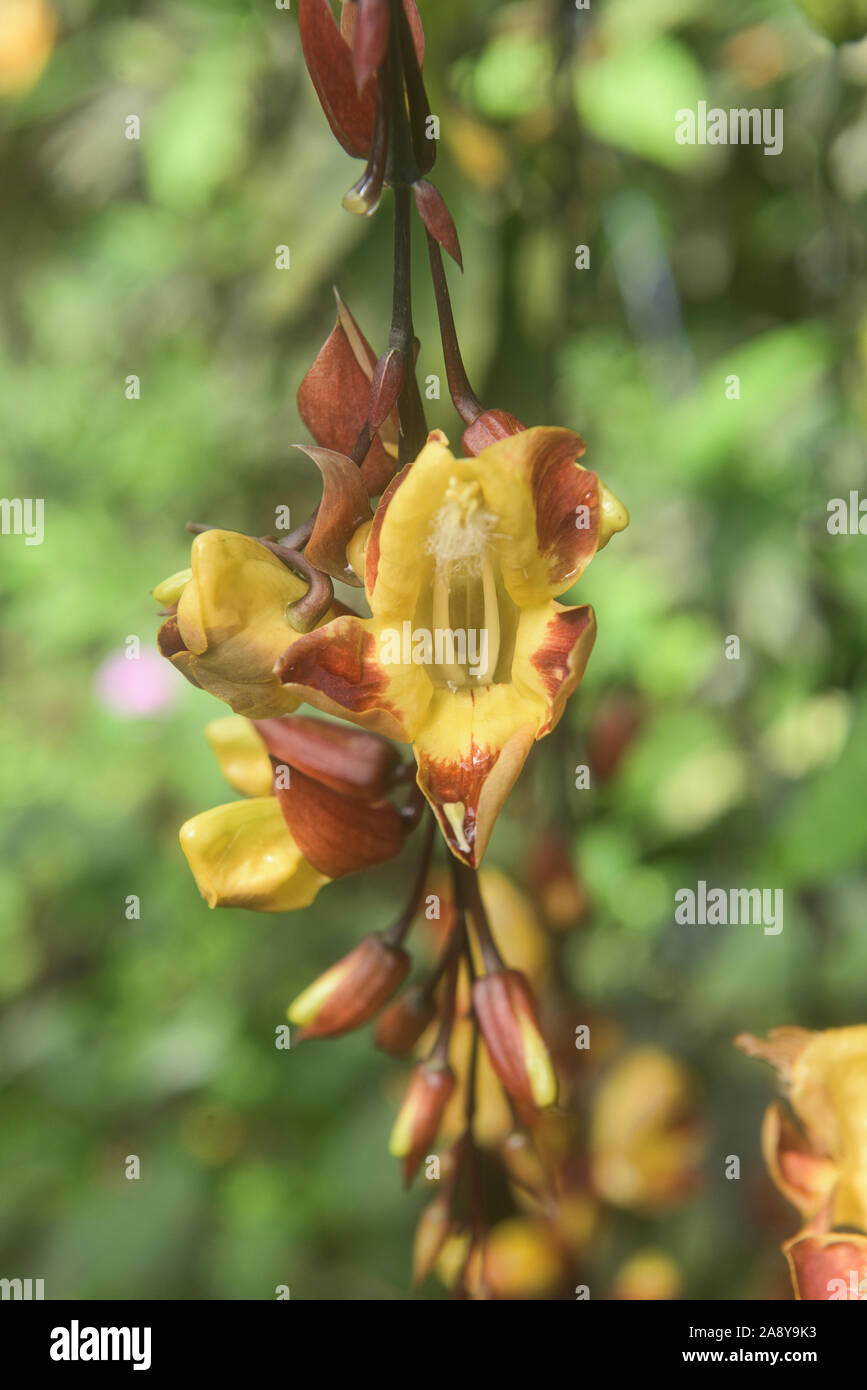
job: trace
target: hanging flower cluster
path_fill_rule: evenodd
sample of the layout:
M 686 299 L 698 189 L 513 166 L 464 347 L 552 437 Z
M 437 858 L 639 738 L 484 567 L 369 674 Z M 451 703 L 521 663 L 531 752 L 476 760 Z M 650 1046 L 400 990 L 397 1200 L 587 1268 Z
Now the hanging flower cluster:
M 196 524 L 189 566 L 154 589 L 164 611 L 159 650 L 190 682 L 222 700 L 234 713 L 210 724 L 207 735 L 228 783 L 245 797 L 195 816 L 181 829 L 181 845 L 207 904 L 281 912 L 307 907 L 329 882 L 395 859 L 416 829 L 421 839 L 409 900 L 392 924 L 362 940 L 291 1003 L 288 1016 L 304 1038 L 335 1037 L 378 1017 L 376 1040 L 387 1052 L 418 1056 L 389 1144 L 408 1181 L 420 1169 L 460 1096 L 461 1130 L 447 1152 L 436 1208 L 425 1219 L 418 1268 L 428 1268 L 458 1228 L 464 1240 L 458 1294 L 497 1296 L 485 1264 L 486 1229 L 478 1197 L 477 1099 L 483 1065 L 500 1089 L 512 1134 L 530 1144 L 540 1115 L 558 1101 L 558 1070 L 546 1043 L 532 984 L 502 953 L 497 921 L 489 921 L 476 874 L 500 811 L 534 744 L 552 731 L 583 674 L 596 633 L 592 609 L 558 602 L 628 518 L 623 506 L 582 462 L 584 442 L 567 428 L 525 427 L 505 409 L 484 409 L 468 383 L 457 341 L 441 250 L 462 264 L 457 232 L 441 195 L 427 179 L 436 153 L 422 73 L 425 41 L 414 0 L 344 0 L 338 24 L 327 0 L 299 0 L 298 23 L 307 66 L 333 132 L 350 156 L 366 159 L 364 173 L 343 200 L 350 211 L 370 215 L 389 186 L 394 202 L 394 272 L 389 345 L 378 356 L 339 295 L 334 327 L 298 390 L 299 413 L 315 442 L 301 446 L 322 475 L 322 499 L 313 516 L 289 535 L 256 537 Z M 413 206 L 425 227 L 450 395 L 464 425 L 462 457 L 439 429 L 428 430 L 417 382 L 411 300 L 410 225 Z M 447 846 L 452 881 L 442 896 L 450 917 L 438 962 L 422 981 L 399 994 L 412 966 L 406 942 L 425 895 L 435 839 Z M 357 612 L 334 597 L 335 580 L 358 590 L 369 612 Z
M 778 1190 L 801 1213 L 803 1228 L 783 1245 L 797 1300 L 867 1300 L 867 1024 L 816 1032 L 797 1027 L 782 1027 L 771 1031 L 766 1040 L 744 1033 L 734 1041 L 743 1052 L 772 1064 L 798 1123 L 794 1123 L 784 1104 L 774 1101 L 766 1112 L 762 1130 L 762 1148 L 767 1168 Z

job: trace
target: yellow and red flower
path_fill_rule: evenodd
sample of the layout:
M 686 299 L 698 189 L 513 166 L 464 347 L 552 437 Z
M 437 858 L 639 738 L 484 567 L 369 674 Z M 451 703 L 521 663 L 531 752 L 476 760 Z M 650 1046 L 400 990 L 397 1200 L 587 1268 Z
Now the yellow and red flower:
M 273 672 L 276 659 L 298 635 L 287 617 L 287 608 L 305 594 L 307 585 L 262 544 L 247 535 L 213 528 L 195 537 L 191 550 L 191 566 L 153 590 L 158 601 L 177 606 L 161 628 L 157 639 L 161 653 L 192 683 L 223 700 L 237 713 L 252 718 L 265 718 L 293 711 L 300 701 L 282 686 Z
M 553 600 L 576 582 L 598 549 L 629 522 L 625 509 L 591 472 L 578 464 L 584 441 L 566 429 L 536 428 L 498 440 L 472 459 L 455 459 L 442 432 L 433 431 L 419 457 L 399 473 L 383 495 L 373 519 L 348 548 L 357 565 L 364 544 L 364 584 L 373 617 L 340 616 L 288 645 L 275 668 L 287 699 L 301 700 L 414 747 L 420 788 L 434 810 L 451 851 L 472 867 L 481 861 L 499 810 L 522 768 L 533 742 L 553 730 L 584 671 L 596 631 L 592 608 L 561 606 Z M 472 634 L 485 662 L 468 659 Z
M 779 1190 L 806 1220 L 802 1231 L 783 1245 L 798 1300 L 867 1299 L 867 1024 L 815 1032 L 798 1027 L 772 1029 L 766 1040 L 744 1033 L 734 1041 L 743 1052 L 772 1064 L 798 1123 L 793 1123 L 784 1106 L 775 1101 L 766 1112 L 762 1132 L 762 1149 L 771 1178 Z

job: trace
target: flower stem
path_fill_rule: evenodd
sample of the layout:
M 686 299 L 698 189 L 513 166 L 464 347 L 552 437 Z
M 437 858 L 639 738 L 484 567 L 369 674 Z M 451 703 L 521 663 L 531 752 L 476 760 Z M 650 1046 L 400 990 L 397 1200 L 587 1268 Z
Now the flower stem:
M 429 814 L 426 821 L 417 871 L 409 898 L 405 907 L 401 914 L 384 935 L 384 941 L 389 945 L 394 947 L 402 945 L 420 907 L 430 868 L 436 825 L 433 815 Z
M 441 249 L 435 238 L 428 231 L 427 236 L 430 265 L 439 322 L 449 392 L 456 409 L 464 422 L 471 425 L 482 412 L 483 408 L 470 385 L 461 354 Z
M 487 973 L 496 973 L 507 968 L 501 956 L 494 940 L 479 888 L 477 871 L 455 860 L 456 882 L 460 882 L 460 889 L 474 925 L 484 967 Z

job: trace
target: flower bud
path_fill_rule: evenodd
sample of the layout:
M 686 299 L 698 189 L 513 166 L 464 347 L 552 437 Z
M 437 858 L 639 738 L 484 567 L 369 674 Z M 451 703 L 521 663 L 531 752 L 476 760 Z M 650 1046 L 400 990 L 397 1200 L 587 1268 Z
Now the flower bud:
M 445 1108 L 455 1086 L 455 1077 L 452 1069 L 437 1062 L 427 1061 L 420 1064 L 414 1069 L 407 1092 L 391 1133 L 388 1149 L 392 1156 L 403 1160 L 404 1181 L 408 1184 L 425 1155 L 427 1149 L 435 1140 Z
M 499 1147 L 499 1153 L 509 1177 L 521 1190 L 541 1199 L 551 1190 L 551 1179 L 532 1139 L 526 1134 L 520 1131 L 514 1131 Z
M 289 1021 L 302 1028 L 302 1037 L 335 1037 L 362 1026 L 370 1020 L 403 982 L 412 963 L 408 954 L 400 948 L 389 946 L 378 934 L 371 934 L 363 939 L 352 951 L 325 972 L 295 999 L 288 1009 Z
M 538 1023 L 532 992 L 524 976 L 516 970 L 503 970 L 481 977 L 473 985 L 473 1003 L 476 1015 L 493 1067 L 506 1091 L 518 1102 L 542 1108 L 555 1104 L 558 1089 L 555 1071 Z
M 436 1015 L 436 1002 L 425 986 L 418 986 L 410 990 L 384 1010 L 378 1021 L 375 1033 L 376 1046 L 395 1056 L 404 1056 L 410 1053 Z
M 498 409 L 484 411 L 463 433 L 463 445 L 468 455 L 477 456 L 484 449 L 498 440 L 522 432 L 525 428 L 517 418 L 505 411 Z
M 368 419 L 371 430 L 375 432 L 379 429 L 395 408 L 406 377 L 406 368 L 403 356 L 395 349 L 389 349 L 377 362 L 371 382 L 368 410 Z
M 436 1264 L 449 1237 L 458 1230 L 451 1209 L 451 1204 L 448 1194 L 442 1192 L 424 1210 L 417 1225 L 414 1239 L 412 1259 L 412 1280 L 415 1287 L 420 1286 L 427 1278 Z

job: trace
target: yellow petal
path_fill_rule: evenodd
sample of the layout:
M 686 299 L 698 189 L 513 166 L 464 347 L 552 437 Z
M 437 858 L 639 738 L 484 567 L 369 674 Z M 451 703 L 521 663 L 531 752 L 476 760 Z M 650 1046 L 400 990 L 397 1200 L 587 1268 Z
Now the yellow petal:
M 397 476 L 384 494 L 375 514 L 365 551 L 365 587 L 373 615 L 386 619 L 412 619 L 422 594 L 429 586 L 434 560 L 427 550 L 432 521 L 443 502 L 452 478 L 472 480 L 477 472 L 475 460 L 456 460 L 448 449 L 445 436 L 435 430 L 418 457 Z
M 563 712 L 567 700 L 580 683 L 595 640 L 596 626 L 593 610 L 589 606 L 567 607 L 550 601 L 523 611 L 519 619 L 511 670 L 512 682 L 523 695 L 538 702 L 545 710 L 544 718 L 540 719 L 536 737 L 541 738 L 555 727 Z
M 271 793 L 272 779 L 272 768 L 270 759 L 261 738 L 249 720 L 239 716 L 229 715 L 213 721 L 206 728 L 206 737 L 219 763 L 223 775 L 232 787 L 248 797 L 266 797 Z
M 552 1298 L 561 1288 L 566 1275 L 566 1265 L 554 1226 L 548 1222 L 520 1217 L 513 1217 L 496 1224 L 487 1236 L 484 1252 L 485 1276 L 495 1296 L 501 1299 L 530 1300 Z
M 372 526 L 372 521 L 365 521 L 356 529 L 346 547 L 346 553 L 347 559 L 353 571 L 363 583 L 365 570 L 365 554 Z
M 562 593 L 579 579 L 598 548 L 603 520 L 604 492 L 596 474 L 577 463 L 585 448 L 579 436 L 563 428 L 539 427 L 500 439 L 482 451 L 475 462 L 487 505 L 499 517 L 495 534 L 505 586 L 513 601 L 520 607 L 533 606 Z M 629 519 L 621 507 L 622 518 Z
M 600 483 L 599 490 L 599 521 L 598 544 L 597 549 L 601 550 L 606 546 L 613 535 L 622 531 L 628 527 L 630 519 L 628 511 L 624 505 L 605 485 Z
M 837 1160 L 839 1179 L 834 1199 L 833 1220 L 835 1225 L 857 1227 L 867 1232 L 867 1024 L 814 1033 L 792 1064 L 790 1088 L 791 1103 L 806 1129 L 815 1149 Z
M 192 568 L 187 568 L 176 573 L 164 580 L 153 589 L 152 594 L 155 600 L 166 608 L 177 604 L 187 584 L 192 578 Z
M 188 860 L 200 891 L 210 907 L 233 906 L 268 912 L 284 912 L 309 905 L 327 880 L 304 859 L 289 832 L 275 798 L 265 797 L 223 805 L 197 815 L 183 825 L 180 832 L 181 847 Z
M 538 1108 L 543 1109 L 552 1105 L 556 1102 L 558 1094 L 558 1082 L 549 1051 L 534 1021 L 522 1012 L 518 1013 L 518 1022 L 525 1066 L 534 1103 Z
M 177 628 L 185 649 L 174 653 L 171 661 L 195 684 L 224 700 L 235 712 L 253 718 L 273 717 L 294 710 L 299 701 L 284 689 L 273 673 L 274 663 L 299 635 L 286 619 L 286 608 L 305 593 L 305 584 L 263 546 L 251 538 L 234 532 L 214 530 L 197 535 L 192 548 L 192 580 L 186 585 L 178 603 Z
M 591 1168 L 595 1190 L 613 1205 L 627 1209 L 658 1209 L 677 1201 L 690 1191 L 703 1154 L 704 1136 L 696 1117 L 695 1085 L 691 1072 L 675 1058 L 656 1047 L 632 1048 L 606 1075 L 596 1095 L 592 1111 L 590 1137 Z
M 414 745 L 418 784 L 437 816 L 450 850 L 474 868 L 481 862 L 499 811 L 520 773 L 533 742 L 544 712 L 539 701 L 526 697 L 511 684 L 490 685 L 477 691 L 436 689 Z

